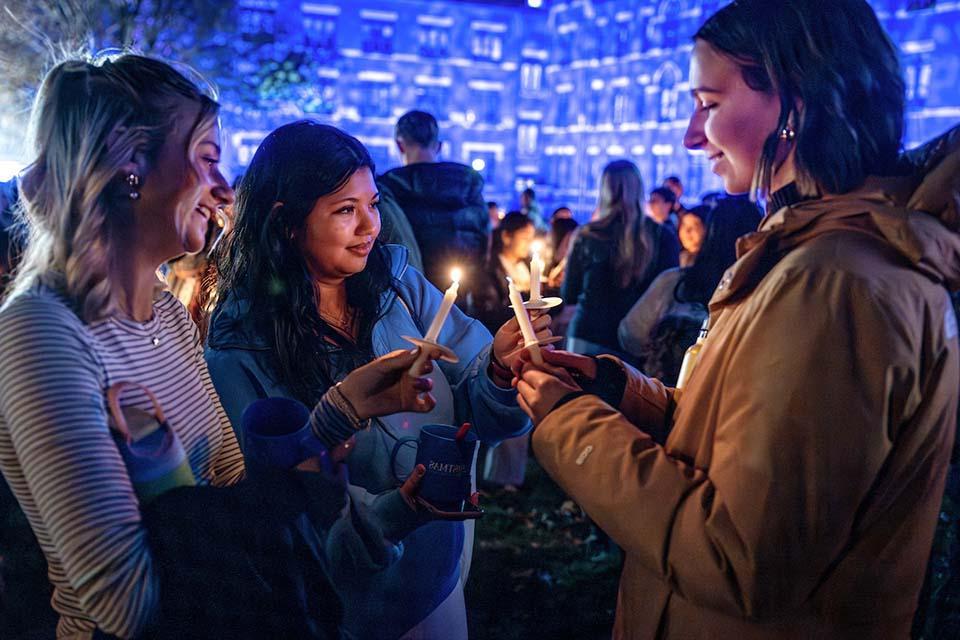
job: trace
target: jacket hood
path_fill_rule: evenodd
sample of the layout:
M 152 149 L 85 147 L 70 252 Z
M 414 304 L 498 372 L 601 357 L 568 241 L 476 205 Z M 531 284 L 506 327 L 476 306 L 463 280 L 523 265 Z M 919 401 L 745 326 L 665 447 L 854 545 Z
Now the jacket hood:
M 386 184 L 395 197 L 401 202 L 414 199 L 423 206 L 450 210 L 462 208 L 473 204 L 482 190 L 483 182 L 481 176 L 470 167 L 458 163 L 446 162 L 433 162 L 431 163 L 416 163 L 393 169 L 382 175 L 378 181 Z
M 762 222 L 758 231 L 740 238 L 737 244 L 738 262 L 726 272 L 710 305 L 723 303 L 750 288 L 777 261 L 770 256 L 783 255 L 792 249 L 818 236 L 835 231 L 849 231 L 867 234 L 882 241 L 897 252 L 914 268 L 952 291 L 960 289 L 960 152 L 960 125 L 923 146 L 907 153 L 901 159 L 901 175 L 890 177 L 871 177 L 857 190 L 841 195 L 830 195 L 785 207 L 767 216 Z
M 255 302 L 243 291 L 230 291 L 224 300 L 218 304 L 211 316 L 206 346 L 213 349 L 221 349 L 236 348 L 250 350 L 269 350 L 271 346 L 268 336 L 257 330 L 254 315 L 251 310 Z M 385 253 L 385 257 L 390 268 L 393 279 L 399 280 L 408 266 L 408 251 L 404 246 L 392 245 L 381 245 L 379 250 Z M 385 310 L 396 296 L 396 292 L 391 288 L 386 291 L 380 306 Z

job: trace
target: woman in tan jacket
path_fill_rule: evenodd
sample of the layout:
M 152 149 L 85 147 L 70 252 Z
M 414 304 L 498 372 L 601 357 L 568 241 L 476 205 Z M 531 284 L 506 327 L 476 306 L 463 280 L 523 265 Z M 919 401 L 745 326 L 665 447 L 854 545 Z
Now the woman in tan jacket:
M 956 424 L 958 369 L 957 325 L 947 293 L 960 285 L 960 127 L 899 161 L 905 93 L 894 48 L 865 0 L 739 0 L 713 15 L 696 34 L 689 81 L 695 103 L 684 145 L 704 152 L 730 193 L 758 190 L 768 200 L 768 214 L 758 231 L 739 240 L 737 263 L 723 277 L 710 304 L 710 327 L 696 366 L 682 393 L 606 357 L 591 359 L 560 352 L 546 353 L 547 367 L 525 366 L 517 383 L 521 404 L 537 424 L 532 448 L 547 471 L 626 552 L 615 630 L 617 638 L 907 638 L 928 557 Z

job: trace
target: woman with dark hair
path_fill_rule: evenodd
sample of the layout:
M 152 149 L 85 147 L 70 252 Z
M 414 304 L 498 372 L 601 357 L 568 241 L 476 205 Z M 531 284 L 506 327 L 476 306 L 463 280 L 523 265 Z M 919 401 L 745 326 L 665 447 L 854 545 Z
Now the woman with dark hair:
M 552 214 L 548 245 L 549 257 L 546 270 L 549 275 L 561 263 L 565 261 L 577 229 L 579 225 L 568 208 L 560 207 Z
M 689 210 L 683 209 L 679 215 L 678 234 L 681 250 L 679 259 L 680 267 L 688 267 L 693 265 L 702 247 L 706 230 L 706 218 L 710 211 L 710 207 L 706 205 L 700 205 Z
M 671 386 L 675 384 L 685 350 L 696 341 L 702 324 L 708 315 L 707 305 L 723 274 L 736 260 L 735 247 L 737 239 L 755 230 L 761 218 L 761 212 L 755 204 L 744 200 L 724 198 L 710 215 L 705 239 L 693 265 L 666 270 L 657 277 L 620 323 L 618 331 L 619 342 L 624 351 L 636 357 L 642 371 L 650 377 L 654 377 Z M 687 211 L 684 216 L 698 216 Z
M 238 190 L 235 228 L 220 264 L 219 300 L 211 320 L 205 357 L 228 415 L 236 419 L 258 397 L 293 397 L 311 406 L 328 391 L 336 393 L 343 378 L 362 365 L 393 350 L 411 349 L 404 336 L 421 336 L 438 311 L 443 295 L 416 270 L 407 266 L 405 248 L 377 243 L 380 226 L 373 161 L 360 141 L 337 129 L 307 120 L 284 125 L 267 136 L 255 154 Z M 493 338 L 483 326 L 453 307 L 438 339 L 458 355 L 459 363 L 442 362 L 430 375 L 436 405 L 428 414 L 400 413 L 371 421 L 371 412 L 359 410 L 357 403 L 377 403 L 379 393 L 344 398 L 351 421 L 333 420 L 314 425 L 315 433 L 330 447 L 355 435 L 356 443 L 348 460 L 351 498 L 375 508 L 414 467 L 415 449 L 396 446 L 402 436 L 418 437 L 422 425 L 471 423 L 480 440 L 489 444 L 528 432 L 530 423 L 516 404 L 516 393 L 510 386 L 510 369 L 521 334 L 515 319 L 503 325 Z M 361 589 L 341 584 L 347 633 L 359 638 L 467 637 L 463 587 L 472 548 L 472 527 L 459 522 L 432 522 L 404 538 L 404 554 L 393 566 L 367 580 Z M 550 335 L 546 315 L 534 322 L 542 337 Z
M 960 128 L 931 143 L 913 166 L 898 164 L 904 113 L 904 88 L 896 50 L 866 0 L 738 0 L 711 16 L 694 37 L 689 82 L 695 106 L 684 140 L 686 147 L 703 151 L 730 194 L 758 190 L 770 205 L 758 231 L 737 241 L 738 261 L 725 273 L 710 301 L 710 325 L 683 389 L 679 392 L 608 359 L 545 351 L 546 368 L 525 367 L 518 385 L 521 403 L 537 423 L 532 448 L 546 470 L 626 552 L 615 633 L 617 637 L 809 638 L 908 637 L 930 550 L 956 426 L 958 365 L 957 324 L 947 291 L 960 286 Z
M 535 236 L 535 226 L 528 216 L 517 211 L 512 211 L 506 214 L 492 234 L 491 251 L 483 273 L 484 281 L 476 288 L 474 296 L 473 313 L 490 331 L 495 331 L 514 315 L 508 304 L 508 286 L 505 278 L 510 277 L 520 292 L 528 292 L 530 288 L 530 271 L 527 263 Z
M 670 233 L 643 212 L 644 187 L 639 169 L 629 160 L 617 160 L 607 164 L 602 173 L 598 207 L 594 221 L 583 226 L 570 249 L 562 287 L 561 296 L 568 304 L 577 305 L 570 322 L 567 339 L 567 348 L 578 353 L 593 354 L 618 350 L 617 329 L 619 322 L 659 272 L 678 265 L 679 246 L 674 233 Z

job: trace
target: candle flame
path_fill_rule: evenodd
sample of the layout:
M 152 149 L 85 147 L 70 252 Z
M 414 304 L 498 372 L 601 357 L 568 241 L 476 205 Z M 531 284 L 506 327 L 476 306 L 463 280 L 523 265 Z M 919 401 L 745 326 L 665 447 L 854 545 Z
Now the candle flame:
M 462 270 L 458 267 L 454 267 L 451 271 L 451 281 L 459 283 L 462 277 Z
M 544 246 L 542 241 L 536 239 L 531 245 L 531 249 L 534 254 L 538 254 L 542 252 Z

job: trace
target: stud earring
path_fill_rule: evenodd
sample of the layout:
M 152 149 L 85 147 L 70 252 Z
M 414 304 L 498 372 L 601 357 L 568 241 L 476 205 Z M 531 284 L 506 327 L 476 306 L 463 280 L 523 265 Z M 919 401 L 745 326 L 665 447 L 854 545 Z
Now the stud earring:
M 125 180 L 126 183 L 131 189 L 129 196 L 131 200 L 135 200 L 139 199 L 140 195 L 136 188 L 140 185 L 140 176 L 134 173 L 130 173 Z
M 786 141 L 793 141 L 796 137 L 796 133 L 794 129 L 789 126 L 785 126 L 779 133 L 779 139 Z

